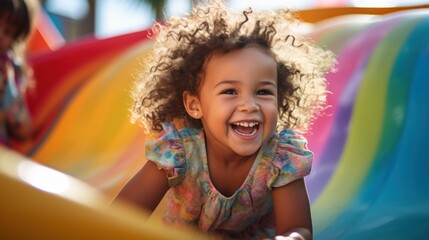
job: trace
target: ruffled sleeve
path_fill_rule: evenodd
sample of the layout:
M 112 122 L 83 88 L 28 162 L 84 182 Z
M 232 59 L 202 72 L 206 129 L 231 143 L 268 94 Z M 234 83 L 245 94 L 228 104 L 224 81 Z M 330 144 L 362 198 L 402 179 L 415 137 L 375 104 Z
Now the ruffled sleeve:
M 145 143 L 145 148 L 146 158 L 151 161 L 152 161 L 157 165 L 159 169 L 163 169 L 167 173 L 168 182 L 171 187 L 175 186 L 179 184 L 184 180 L 186 173 L 186 163 L 185 152 L 182 140 L 178 132 L 172 124 L 163 124 L 163 129 L 164 129 L 161 133 L 159 138 L 149 142 Z
M 280 187 L 285 185 L 293 181 L 308 175 L 310 173 L 313 160 L 313 153 L 307 149 L 307 142 L 305 138 L 297 134 L 291 130 L 282 130 L 279 134 L 277 149 L 272 163 L 274 173 L 272 177 L 271 181 L 269 181 L 269 187 Z

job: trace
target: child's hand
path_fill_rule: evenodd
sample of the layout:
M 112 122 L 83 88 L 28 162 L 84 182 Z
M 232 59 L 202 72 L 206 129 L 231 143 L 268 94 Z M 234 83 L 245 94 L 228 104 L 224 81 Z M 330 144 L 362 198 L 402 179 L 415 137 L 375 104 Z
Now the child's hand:
M 267 238 L 263 239 L 264 240 L 307 240 L 301 234 L 296 232 L 292 232 L 292 233 L 284 235 L 278 235 L 271 239 Z
M 17 118 L 16 114 L 10 111 L 0 111 L 0 124 L 6 124 L 10 131 L 13 136 L 19 139 L 25 139 L 29 138 L 32 134 L 32 129 L 30 120 L 27 118 L 25 118 L 21 120 Z

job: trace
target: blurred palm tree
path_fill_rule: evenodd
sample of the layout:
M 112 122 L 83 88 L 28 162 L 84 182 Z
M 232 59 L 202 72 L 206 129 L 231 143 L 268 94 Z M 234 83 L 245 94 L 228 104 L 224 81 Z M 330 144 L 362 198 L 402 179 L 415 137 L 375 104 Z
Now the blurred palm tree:
M 82 19 L 76 21 L 66 20 L 71 22 L 66 26 L 72 29 L 66 30 L 70 33 L 65 32 L 65 38 L 69 40 L 82 36 L 87 35 L 93 35 L 95 32 L 95 24 L 97 3 L 100 1 L 94 0 L 87 0 L 88 11 L 86 16 Z M 153 12 L 155 16 L 155 21 L 161 22 L 165 20 L 164 10 L 169 0 L 122 0 L 131 4 L 136 5 L 144 5 L 150 7 Z M 189 0 L 192 6 L 203 0 Z M 46 6 L 47 0 L 40 0 L 41 6 Z
M 84 19 L 83 20 L 84 23 L 82 27 L 81 28 L 81 34 L 86 35 L 94 34 L 95 32 L 95 26 L 96 10 L 96 6 L 97 0 L 88 0 L 88 12 Z
M 152 10 L 155 14 L 155 17 L 156 21 L 163 21 L 165 16 L 164 17 L 163 9 L 165 8 L 165 4 L 166 6 L 168 0 L 133 0 L 131 1 L 136 1 L 147 4 Z
M 87 0 L 87 10 L 86 14 L 83 18 L 79 19 L 71 19 L 68 17 L 60 15 L 56 15 L 54 14 L 60 29 L 63 35 L 66 40 L 72 40 L 84 36 L 93 35 L 95 32 L 95 22 L 96 8 L 97 0 Z M 41 5 L 45 10 L 50 0 L 48 0 L 39 0 Z

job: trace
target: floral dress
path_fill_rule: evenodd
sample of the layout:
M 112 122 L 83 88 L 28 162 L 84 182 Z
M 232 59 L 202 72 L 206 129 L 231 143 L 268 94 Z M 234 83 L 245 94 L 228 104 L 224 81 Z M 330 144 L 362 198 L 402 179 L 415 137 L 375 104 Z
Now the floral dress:
M 24 98 L 22 91 L 20 89 L 24 81 L 24 74 L 21 65 L 17 62 L 13 60 L 12 52 L 0 54 L 0 112 L 7 113 L 13 115 L 18 123 L 30 117 Z M 8 127 L 5 122 L 0 122 L 0 145 L 9 145 L 9 138 Z
M 214 232 L 227 238 L 250 239 L 260 239 L 264 237 L 273 237 L 275 233 L 275 226 L 271 191 L 273 187 L 283 186 L 297 179 L 302 178 L 310 173 L 313 158 L 313 154 L 306 147 L 306 139 L 290 130 L 283 130 L 279 134 L 275 134 L 261 147 L 250 171 L 242 186 L 231 197 L 226 197 L 218 191 L 210 180 L 203 129 L 193 128 L 185 128 L 178 131 L 170 124 L 165 124 L 163 132 L 159 138 L 146 143 L 146 157 L 157 164 L 158 168 L 166 171 L 170 188 L 167 194 L 167 205 L 164 220 L 169 223 L 179 226 L 196 226 L 204 232 Z

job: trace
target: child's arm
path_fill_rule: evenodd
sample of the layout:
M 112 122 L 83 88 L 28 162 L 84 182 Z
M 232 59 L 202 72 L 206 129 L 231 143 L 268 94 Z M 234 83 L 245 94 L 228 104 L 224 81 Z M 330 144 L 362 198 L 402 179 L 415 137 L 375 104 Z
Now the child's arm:
M 309 200 L 306 189 L 304 180 L 301 178 L 281 187 L 273 188 L 272 193 L 275 213 L 277 234 L 290 237 L 288 239 L 307 240 L 312 239 L 312 224 Z
M 168 181 L 166 174 L 164 170 L 159 170 L 156 164 L 151 161 L 147 161 L 143 168 L 131 179 L 121 191 L 118 196 L 119 198 L 124 199 L 128 201 L 138 205 L 151 212 L 153 212 L 169 188 Z
M 6 113 L 5 116 L 8 128 L 9 128 L 10 132 L 13 136 L 14 137 L 20 140 L 24 140 L 30 138 L 32 135 L 32 126 L 30 118 L 23 118 L 19 123 L 17 120 L 15 116 Z

